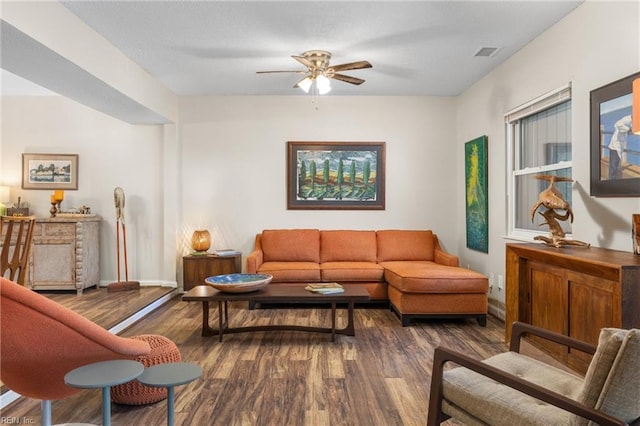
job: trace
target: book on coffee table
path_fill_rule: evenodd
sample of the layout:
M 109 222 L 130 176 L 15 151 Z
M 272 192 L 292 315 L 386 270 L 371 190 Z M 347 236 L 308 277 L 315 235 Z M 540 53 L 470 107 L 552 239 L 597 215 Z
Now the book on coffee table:
M 310 284 L 305 287 L 306 290 L 317 293 L 324 294 L 331 294 L 340 293 L 344 292 L 344 288 L 339 283 L 334 282 L 330 283 L 326 283 Z

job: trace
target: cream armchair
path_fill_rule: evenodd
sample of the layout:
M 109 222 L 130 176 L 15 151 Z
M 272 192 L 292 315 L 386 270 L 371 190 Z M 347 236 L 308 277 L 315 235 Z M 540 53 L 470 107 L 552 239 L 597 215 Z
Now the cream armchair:
M 433 426 L 449 418 L 454 418 L 468 425 L 611 425 L 640 424 L 640 329 L 627 330 L 608 328 L 601 330 L 597 348 L 580 341 L 526 324 L 517 322 L 513 326 L 509 352 L 503 353 L 482 361 L 475 360 L 464 355 L 441 347 L 435 348 L 429 408 L 427 425 Z M 527 335 L 534 335 L 594 355 L 584 378 L 520 354 L 520 339 Z M 444 367 L 449 361 L 459 366 L 444 372 Z

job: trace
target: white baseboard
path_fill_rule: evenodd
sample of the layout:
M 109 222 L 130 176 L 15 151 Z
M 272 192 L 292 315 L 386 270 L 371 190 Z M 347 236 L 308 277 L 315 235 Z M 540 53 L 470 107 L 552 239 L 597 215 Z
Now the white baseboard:
M 134 280 L 139 282 L 141 286 L 151 286 L 158 287 L 156 286 L 167 287 L 178 288 L 178 284 L 177 281 L 169 281 L 147 280 Z M 104 288 L 108 287 L 108 285 L 117 281 L 115 280 L 108 281 L 100 280 L 99 287 Z

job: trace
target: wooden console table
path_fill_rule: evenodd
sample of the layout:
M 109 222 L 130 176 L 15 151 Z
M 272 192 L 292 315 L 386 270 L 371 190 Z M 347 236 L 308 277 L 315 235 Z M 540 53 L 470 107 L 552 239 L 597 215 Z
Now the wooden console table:
M 600 329 L 606 327 L 629 328 L 640 328 L 640 256 L 627 252 L 598 248 L 567 247 L 555 248 L 540 244 L 506 244 L 506 338 L 509 342 L 512 321 L 521 321 L 554 331 L 597 345 Z M 586 372 L 590 357 L 580 352 L 572 351 L 554 344 L 544 344 L 538 340 L 535 344 L 576 370 Z
M 99 216 L 93 215 L 89 217 L 57 218 L 38 218 L 35 225 L 29 270 L 26 286 L 34 290 L 75 290 L 78 294 L 82 294 L 84 288 L 99 285 L 99 229 L 101 220 Z

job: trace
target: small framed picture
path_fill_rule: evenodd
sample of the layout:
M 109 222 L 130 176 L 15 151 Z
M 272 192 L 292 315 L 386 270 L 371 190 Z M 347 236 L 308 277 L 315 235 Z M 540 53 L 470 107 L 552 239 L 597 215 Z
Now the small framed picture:
M 78 190 L 78 154 L 39 154 L 25 153 L 21 155 L 23 160 L 22 173 L 22 189 L 47 189 Z

